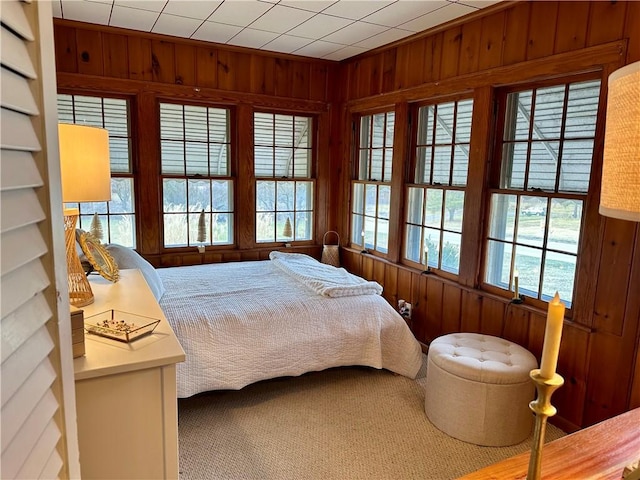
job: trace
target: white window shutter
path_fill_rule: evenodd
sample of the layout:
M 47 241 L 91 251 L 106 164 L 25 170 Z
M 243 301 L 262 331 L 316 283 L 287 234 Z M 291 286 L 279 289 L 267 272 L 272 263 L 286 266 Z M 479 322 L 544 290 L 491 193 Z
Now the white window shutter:
M 3 1 L 0 10 L 1 25 L 0 120 L 0 168 L 2 172 L 0 183 L 0 288 L 2 299 L 0 310 L 1 446 L 0 479 L 73 478 L 79 475 L 69 320 L 67 303 L 55 299 L 67 294 L 64 273 L 55 267 L 64 264 L 64 259 L 57 136 L 55 104 L 55 76 L 51 6 L 46 2 L 25 3 L 17 0 Z M 51 209 L 60 209 L 53 215 Z

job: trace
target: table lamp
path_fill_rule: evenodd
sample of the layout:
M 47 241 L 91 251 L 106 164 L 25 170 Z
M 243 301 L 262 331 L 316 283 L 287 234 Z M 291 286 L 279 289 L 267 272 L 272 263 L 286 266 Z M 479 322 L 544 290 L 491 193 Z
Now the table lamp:
M 71 203 L 109 201 L 111 197 L 109 146 L 108 130 L 90 126 L 60 123 L 59 128 L 59 141 L 62 187 L 62 198 L 64 203 Z M 75 230 L 79 212 L 78 208 L 64 208 L 64 223 L 68 278 L 69 299 L 71 304 L 77 307 L 88 305 L 93 302 L 94 298 L 90 285 L 77 254 Z
M 640 221 L 640 62 L 636 62 L 613 72 L 609 77 L 602 178 L 599 211 L 600 215 L 636 222 Z

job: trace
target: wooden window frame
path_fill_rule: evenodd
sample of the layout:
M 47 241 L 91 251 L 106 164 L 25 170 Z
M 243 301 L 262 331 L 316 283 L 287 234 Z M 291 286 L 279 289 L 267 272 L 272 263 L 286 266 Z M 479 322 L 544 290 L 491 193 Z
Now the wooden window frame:
M 598 190 L 593 184 L 595 175 L 599 173 L 601 165 L 601 149 L 598 144 L 602 142 L 604 122 L 600 121 L 604 114 L 603 106 L 606 95 L 606 76 L 603 69 L 583 73 L 570 74 L 499 87 L 495 95 L 495 115 L 496 119 L 491 149 L 491 160 L 488 172 L 488 180 L 485 192 L 485 222 L 482 240 L 482 253 L 480 259 L 479 287 L 489 293 L 504 297 L 514 295 L 512 290 L 515 256 L 512 255 L 509 276 L 509 288 L 505 289 L 486 282 L 488 243 L 490 239 L 491 203 L 492 197 L 497 194 L 511 195 L 516 196 L 519 205 L 521 197 L 539 197 L 550 203 L 552 199 L 556 198 L 582 201 L 582 214 L 577 248 L 572 303 L 566 310 L 566 317 L 572 317 L 578 300 L 575 296 L 575 291 L 580 291 L 580 273 L 583 269 L 581 263 L 585 229 L 590 228 L 589 217 L 590 203 L 593 199 L 593 191 Z M 563 85 L 567 88 L 569 84 L 582 82 L 596 79 L 601 82 L 593 136 L 594 143 L 588 189 L 585 193 L 565 192 L 558 192 L 560 169 L 557 167 L 554 192 L 539 189 L 527 190 L 527 173 L 526 171 L 522 189 L 501 187 L 502 158 L 503 154 L 502 149 L 506 119 L 506 99 L 509 94 L 528 90 Z M 546 308 L 548 300 L 527 296 L 526 301 L 533 306 L 542 309 Z M 560 144 L 565 141 L 564 133 L 568 95 L 564 95 L 563 116 L 559 140 Z M 542 246 L 543 258 L 547 251 L 547 245 L 549 222 L 549 215 L 545 215 L 545 224 L 544 241 Z M 532 133 L 530 129 L 527 142 L 529 150 L 531 147 Z M 510 245 L 521 245 L 513 239 Z M 519 206 L 514 222 L 518 222 Z M 544 268 L 540 268 L 540 278 L 542 278 Z M 538 296 L 542 285 L 541 280 L 538 289 Z M 529 157 L 527 157 L 527 170 L 529 166 Z M 533 128 L 533 121 L 528 128 Z
M 284 243 L 297 246 L 313 245 L 316 240 L 316 234 L 318 203 L 317 171 L 318 167 L 318 135 L 319 121 L 318 114 L 308 111 L 284 110 L 255 107 L 251 109 L 251 136 L 252 140 L 251 149 L 252 165 L 250 179 L 253 190 L 253 248 L 268 248 L 280 246 Z M 265 114 L 274 115 L 274 125 L 275 123 L 275 115 L 279 115 L 311 119 L 311 126 L 309 137 L 311 141 L 310 156 L 310 164 L 308 168 L 309 177 L 290 177 L 276 176 L 274 163 L 274 176 L 257 176 L 255 169 L 255 114 Z M 294 235 L 290 240 L 278 238 L 277 220 L 275 226 L 275 241 L 257 241 L 257 217 L 258 213 L 257 204 L 257 188 L 258 182 L 269 182 L 274 181 L 277 189 L 278 182 L 294 182 L 294 190 L 297 182 L 311 183 L 313 189 L 312 196 L 312 208 L 310 212 L 311 223 L 310 230 L 310 239 L 295 240 L 295 220 L 292 224 Z M 298 211 L 294 203 L 294 210 L 290 212 L 294 217 Z M 263 147 L 270 147 L 274 149 L 279 146 L 275 145 L 259 145 Z M 277 208 L 273 213 L 277 216 L 279 212 Z
M 457 128 L 457 115 L 459 101 L 470 101 L 472 105 L 470 124 L 472 130 L 475 103 L 473 92 L 467 92 L 435 97 L 417 102 L 411 104 L 410 119 L 411 143 L 409 153 L 408 169 L 403 190 L 403 199 L 405 207 L 405 213 L 408 209 L 408 203 L 410 196 L 410 189 L 423 189 L 423 201 L 425 201 L 428 190 L 441 190 L 443 195 L 441 223 L 440 227 L 428 227 L 440 231 L 439 238 L 439 245 L 442 245 L 444 233 L 448 231 L 460 234 L 461 244 L 458 274 L 441 268 L 442 263 L 443 249 L 439 250 L 436 265 L 430 262 L 428 268 L 424 263 L 424 255 L 422 245 L 425 225 L 423 220 L 421 226 L 421 235 L 420 262 L 416 262 L 406 257 L 408 248 L 407 241 L 408 224 L 419 226 L 408 221 L 406 214 L 401 220 L 403 233 L 401 264 L 431 272 L 434 267 L 441 276 L 455 281 L 459 277 L 462 260 L 462 233 L 466 208 L 463 206 L 460 232 L 455 232 L 444 227 L 445 203 L 446 193 L 450 191 L 462 191 L 466 197 L 470 159 L 470 151 L 467 158 L 467 180 L 464 185 L 456 185 L 452 183 L 455 157 L 455 147 L 460 143 L 455 141 L 455 128 Z M 437 144 L 435 140 L 436 131 L 435 127 L 431 136 L 432 143 L 423 145 L 418 143 L 418 138 L 420 126 L 420 112 L 423 107 L 433 106 L 437 107 L 440 105 L 455 102 L 455 122 L 451 153 L 449 180 L 447 184 L 433 182 L 433 162 L 434 154 L 431 155 L 431 170 L 429 182 L 420 182 L 416 181 L 418 162 L 417 149 L 421 146 L 428 145 L 434 146 L 446 144 Z M 470 150 L 471 138 L 470 133 L 468 145 Z
M 383 258 L 390 259 L 394 254 L 392 241 L 393 217 L 393 201 L 395 193 L 394 174 L 397 155 L 396 146 L 397 132 L 396 128 L 398 113 L 395 105 L 387 106 L 373 110 L 353 113 L 352 122 L 353 139 L 351 152 L 352 158 L 352 168 L 349 192 L 349 196 L 351 200 L 348 212 L 349 218 L 349 243 L 352 248 L 360 249 L 362 252 Z M 374 217 L 368 216 L 362 213 L 363 222 L 366 217 L 375 218 L 374 238 L 376 239 L 373 250 L 367 248 L 364 240 L 360 244 L 353 239 L 354 215 L 361 215 L 354 212 L 355 198 L 355 184 L 363 185 L 363 209 L 367 186 L 373 185 L 376 189 L 376 198 L 378 197 L 381 186 L 389 187 L 390 193 L 390 203 L 388 223 L 389 229 L 386 252 L 382 252 L 377 249 L 378 215 L 379 204 L 376 199 L 376 212 Z M 391 112 L 394 116 L 394 133 L 391 148 L 387 145 L 387 137 L 385 133 L 382 148 L 383 152 L 381 170 L 383 175 L 382 180 L 367 178 L 360 178 L 360 156 L 362 151 L 361 140 L 362 118 L 371 117 L 381 114 L 385 114 L 385 127 L 387 123 L 387 116 Z M 387 180 L 385 176 L 386 151 L 389 147 L 392 151 L 391 162 L 391 177 Z M 370 140 L 366 150 L 372 150 Z M 371 161 L 369 161 L 368 173 L 371 169 Z M 369 136 L 373 134 L 372 128 Z M 370 153 L 369 158 L 373 158 Z
M 127 123 L 128 136 L 129 172 L 110 172 L 111 178 L 126 178 L 131 180 L 132 190 L 132 198 L 133 212 L 121 213 L 111 213 L 109 205 L 110 201 L 102 202 L 88 202 L 91 203 L 106 203 L 106 213 L 97 214 L 101 217 L 106 217 L 106 222 L 102 222 L 105 238 L 101 239 L 107 243 L 111 243 L 111 216 L 120 216 L 124 215 L 132 217 L 133 241 L 132 248 L 137 248 L 138 240 L 138 228 L 139 220 L 137 212 L 139 212 L 137 187 L 138 182 L 136 168 L 135 128 L 133 129 L 135 112 L 135 99 L 130 95 L 99 91 L 94 91 L 74 90 L 62 88 L 57 91 L 57 100 L 61 94 L 72 97 L 72 101 L 75 105 L 75 97 L 81 96 L 98 98 L 102 100 L 107 99 L 124 100 L 127 104 Z M 83 212 L 80 203 L 76 203 L 77 207 L 80 211 L 78 228 L 88 229 L 88 225 L 86 225 L 86 217 L 93 217 L 93 212 L 87 213 Z M 74 105 L 72 109 L 75 124 L 76 109 Z M 102 112 L 102 119 L 104 125 L 104 112 Z M 121 136 L 113 136 L 119 138 L 125 138 Z M 110 133 L 109 138 L 113 137 Z
M 211 221 L 209 221 L 208 242 L 204 244 L 207 251 L 225 250 L 236 247 L 238 242 L 237 235 L 238 226 L 236 221 L 237 213 L 237 168 L 235 140 L 236 136 L 236 112 L 232 105 L 221 103 L 199 101 L 198 99 L 177 99 L 173 97 L 157 96 L 156 101 L 156 107 L 158 126 L 158 181 L 159 195 L 158 204 L 160 247 L 162 253 L 171 253 L 192 251 L 198 242 L 191 243 L 189 236 L 190 227 L 189 222 L 190 217 L 197 216 L 200 212 L 188 212 L 180 213 L 187 216 L 187 245 L 166 246 L 165 242 L 164 223 L 164 180 L 185 180 L 187 187 L 187 203 L 188 201 L 188 180 L 229 181 L 232 189 L 231 199 L 233 208 L 228 212 L 223 212 L 231 215 L 233 219 L 231 231 L 232 242 L 225 244 L 211 244 Z M 171 173 L 162 173 L 162 152 L 161 143 L 163 139 L 161 132 L 161 121 L 160 112 L 161 104 L 167 104 L 178 105 L 183 107 L 188 106 L 223 109 L 228 111 L 228 129 L 229 141 L 227 142 L 229 150 L 228 155 L 228 168 L 227 175 L 217 176 L 205 176 L 201 174 L 186 174 L 186 155 L 185 159 L 185 171 L 183 175 Z M 210 218 L 215 212 L 205 212 Z

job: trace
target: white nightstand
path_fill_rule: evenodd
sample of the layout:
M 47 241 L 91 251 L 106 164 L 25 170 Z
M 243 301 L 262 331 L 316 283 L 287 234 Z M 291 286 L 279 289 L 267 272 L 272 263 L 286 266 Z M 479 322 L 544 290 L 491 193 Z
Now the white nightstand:
M 111 309 L 119 310 L 161 320 L 152 334 L 127 343 L 89 334 L 85 338 L 85 356 L 74 359 L 78 432 L 82 478 L 119 479 L 178 479 L 178 443 L 176 377 L 176 363 L 184 361 L 185 354 L 140 271 L 136 270 L 121 270 L 118 283 L 112 283 L 100 277 L 91 276 L 91 285 L 95 298 L 94 303 L 83 308 L 84 318 Z

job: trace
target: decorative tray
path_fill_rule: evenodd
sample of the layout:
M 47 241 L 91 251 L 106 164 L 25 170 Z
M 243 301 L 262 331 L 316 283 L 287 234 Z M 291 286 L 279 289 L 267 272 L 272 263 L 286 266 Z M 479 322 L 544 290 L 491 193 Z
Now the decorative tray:
M 112 309 L 104 312 L 87 317 L 84 322 L 85 331 L 90 334 L 94 334 L 120 341 L 127 343 L 149 334 L 153 332 L 161 320 Z

